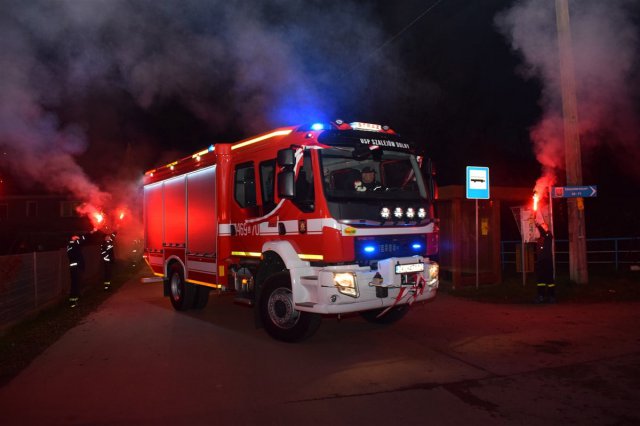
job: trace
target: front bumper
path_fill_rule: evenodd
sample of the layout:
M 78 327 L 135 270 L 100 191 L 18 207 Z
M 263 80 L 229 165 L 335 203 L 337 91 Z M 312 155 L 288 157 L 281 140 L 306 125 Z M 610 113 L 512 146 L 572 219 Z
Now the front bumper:
M 295 270 L 291 269 L 294 299 L 297 310 L 323 314 L 339 314 L 383 308 L 394 305 L 402 305 L 434 298 L 439 284 L 437 263 L 421 256 L 389 258 L 378 262 L 378 268 L 373 270 L 369 267 L 360 267 L 356 265 L 344 265 L 315 268 L 312 274 L 302 272 L 298 275 Z M 354 287 L 343 285 L 353 279 Z

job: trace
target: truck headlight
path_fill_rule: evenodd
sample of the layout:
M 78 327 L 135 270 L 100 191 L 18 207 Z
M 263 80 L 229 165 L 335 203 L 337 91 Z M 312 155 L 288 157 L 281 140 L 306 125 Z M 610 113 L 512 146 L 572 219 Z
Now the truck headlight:
M 353 273 L 334 273 L 334 281 L 335 285 L 339 292 L 348 296 L 356 298 L 360 295 L 359 294 L 355 276 Z
M 439 265 L 436 263 L 431 263 L 429 267 L 429 277 L 430 281 L 432 281 L 438 278 L 439 270 Z

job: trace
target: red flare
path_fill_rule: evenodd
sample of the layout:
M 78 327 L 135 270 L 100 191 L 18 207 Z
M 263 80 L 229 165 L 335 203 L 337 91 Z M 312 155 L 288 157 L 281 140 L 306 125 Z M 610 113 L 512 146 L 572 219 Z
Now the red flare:
M 85 203 L 78 207 L 76 210 L 79 214 L 85 216 L 90 220 L 93 227 L 97 229 L 104 225 L 106 221 L 105 214 L 97 207 L 91 204 Z
M 536 211 L 538 210 L 539 197 L 537 193 L 535 192 L 534 191 L 533 198 L 533 210 Z

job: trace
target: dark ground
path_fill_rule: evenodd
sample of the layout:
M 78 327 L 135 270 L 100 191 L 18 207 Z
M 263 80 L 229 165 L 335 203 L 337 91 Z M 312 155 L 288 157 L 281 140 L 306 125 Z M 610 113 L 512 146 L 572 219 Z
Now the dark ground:
M 36 316 L 14 326 L 0 336 L 0 387 L 5 384 L 18 374 L 35 358 L 56 341 L 66 332 L 78 324 L 88 315 L 95 310 L 128 280 L 137 276 L 147 274 L 146 265 L 139 264 L 135 267 L 128 265 L 120 265 L 114 272 L 114 278 L 109 292 L 105 292 L 101 285 L 86 288 L 83 292 L 78 306 L 70 309 L 66 300 L 52 307 L 41 312 Z
M 21 372 L 34 359 L 70 329 L 76 326 L 88 315 L 95 310 L 127 281 L 133 278 L 148 276 L 147 266 L 138 264 L 137 268 L 127 265 L 117 269 L 110 293 L 103 292 L 101 285 L 89 288 L 83 293 L 80 305 L 72 309 L 63 303 L 42 312 L 37 316 L 13 327 L 0 336 L 0 388 Z M 577 285 L 564 276 L 559 276 L 557 282 L 557 295 L 558 303 L 578 303 L 640 301 L 640 272 L 610 273 L 591 273 L 589 285 Z M 533 302 L 536 290 L 535 285 L 530 282 L 523 286 L 520 274 L 505 274 L 502 284 L 485 285 L 476 290 L 474 286 L 452 289 L 450 283 L 442 282 L 439 291 L 455 296 L 487 303 L 528 304 Z

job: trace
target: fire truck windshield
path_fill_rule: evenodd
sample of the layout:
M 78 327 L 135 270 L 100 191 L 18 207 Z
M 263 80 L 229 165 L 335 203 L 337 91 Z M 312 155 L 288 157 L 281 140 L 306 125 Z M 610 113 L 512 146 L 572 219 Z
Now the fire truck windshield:
M 381 200 L 405 200 L 426 201 L 427 194 L 416 157 L 412 153 L 393 150 L 379 149 L 363 151 L 352 147 L 335 147 L 320 150 L 320 157 L 323 174 L 323 182 L 325 194 L 328 199 Z

